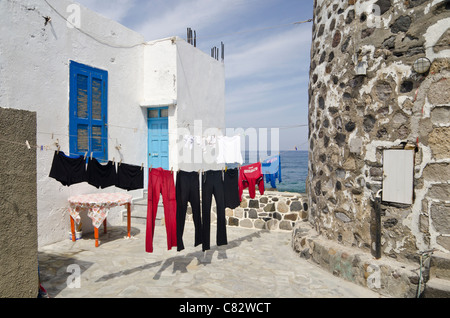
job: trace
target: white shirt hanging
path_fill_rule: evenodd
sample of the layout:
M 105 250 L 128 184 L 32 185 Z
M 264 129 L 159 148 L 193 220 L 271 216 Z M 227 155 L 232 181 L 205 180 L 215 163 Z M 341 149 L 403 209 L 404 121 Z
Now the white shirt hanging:
M 218 150 L 217 163 L 237 163 L 242 164 L 243 162 L 241 151 L 241 142 L 240 144 L 241 139 L 239 135 L 231 137 L 225 136 L 218 136 L 217 138 Z

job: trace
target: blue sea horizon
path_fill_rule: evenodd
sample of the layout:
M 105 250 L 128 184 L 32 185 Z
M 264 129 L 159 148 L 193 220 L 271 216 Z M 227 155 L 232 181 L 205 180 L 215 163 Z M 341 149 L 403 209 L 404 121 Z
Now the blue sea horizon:
M 282 182 L 276 181 L 276 190 L 282 192 L 287 192 L 306 193 L 306 181 L 308 173 L 308 151 L 302 150 L 280 150 L 281 168 L 281 176 Z M 263 151 L 245 151 L 245 156 L 243 153 L 244 165 L 254 163 L 276 154 Z M 269 190 L 271 187 L 270 183 L 265 183 L 265 189 Z

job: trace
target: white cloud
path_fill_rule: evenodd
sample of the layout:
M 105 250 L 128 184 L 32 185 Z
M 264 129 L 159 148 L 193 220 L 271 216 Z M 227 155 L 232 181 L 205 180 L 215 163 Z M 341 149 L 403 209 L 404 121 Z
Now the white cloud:
M 253 77 L 257 75 L 266 73 L 270 75 L 291 73 L 293 71 L 299 70 L 303 63 L 307 63 L 309 67 L 309 46 L 311 39 L 311 33 L 310 28 L 303 28 L 295 25 L 287 30 L 275 33 L 268 37 L 260 37 L 256 38 L 248 37 L 248 41 L 244 47 L 233 47 L 229 49 L 232 53 L 227 55 L 226 60 L 226 65 L 227 79 L 231 79 L 249 76 Z
M 95 12 L 96 12 L 105 17 L 118 22 L 125 18 L 130 12 L 130 11 L 135 5 L 137 0 L 111 0 L 107 1 L 101 0 L 75 0 L 80 4 L 86 7 Z
M 189 1 L 151 1 L 146 5 L 148 13 L 148 19 L 139 25 L 136 30 L 145 36 L 148 40 L 152 40 L 175 35 L 185 35 L 186 28 L 190 27 L 194 30 L 201 30 L 204 32 L 217 28 L 218 24 L 229 18 L 237 10 L 242 9 L 246 2 L 245 0 L 193 0 Z

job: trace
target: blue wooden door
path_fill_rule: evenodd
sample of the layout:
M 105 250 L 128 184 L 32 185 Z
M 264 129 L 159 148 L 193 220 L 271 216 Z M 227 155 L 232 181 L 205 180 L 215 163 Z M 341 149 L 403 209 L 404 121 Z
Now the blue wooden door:
M 154 168 L 160 167 L 164 169 L 169 170 L 169 145 L 168 141 L 169 137 L 168 132 L 168 108 L 157 108 L 155 109 L 149 109 L 148 112 L 148 167 L 152 166 Z

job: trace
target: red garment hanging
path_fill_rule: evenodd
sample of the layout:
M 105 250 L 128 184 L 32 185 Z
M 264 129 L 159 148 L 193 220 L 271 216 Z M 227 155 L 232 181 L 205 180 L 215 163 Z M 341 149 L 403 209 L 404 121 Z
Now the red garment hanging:
M 244 189 L 249 188 L 249 193 L 251 198 L 254 198 L 256 193 L 256 185 L 258 185 L 259 191 L 262 196 L 264 193 L 264 177 L 262 173 L 261 164 L 260 162 L 248 165 L 247 165 L 240 168 L 239 173 L 239 197 L 242 202 L 242 194 Z

